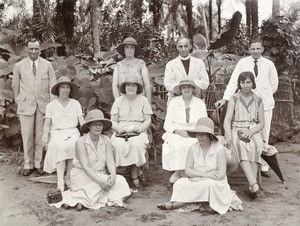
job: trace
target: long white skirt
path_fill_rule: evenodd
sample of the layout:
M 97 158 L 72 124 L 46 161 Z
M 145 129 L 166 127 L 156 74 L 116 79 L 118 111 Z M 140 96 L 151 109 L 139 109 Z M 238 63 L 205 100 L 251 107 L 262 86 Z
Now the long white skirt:
M 128 142 L 123 138 L 116 137 L 115 134 L 111 137 L 112 146 L 113 146 L 116 164 L 116 166 L 128 166 L 134 164 L 139 167 L 145 164 L 146 160 L 146 155 L 145 157 L 147 145 L 149 144 L 149 141 L 146 133 L 142 133 L 137 136 L 132 137 L 128 138 Z
M 52 204 L 50 205 L 59 208 L 63 204 L 67 204 L 70 206 L 74 206 L 79 203 L 88 208 L 94 209 L 98 209 L 105 206 L 118 206 L 120 207 L 124 206 L 123 199 L 131 195 L 131 191 L 125 178 L 120 175 L 116 175 L 116 180 L 114 186 L 107 192 L 102 190 L 99 184 L 94 181 L 85 173 L 83 169 L 78 168 L 74 167 L 71 171 L 71 189 L 63 192 L 63 199 L 60 203 Z M 95 170 L 96 175 L 105 179 L 109 177 L 109 175 L 103 174 L 103 172 L 98 171 L 97 173 Z
M 197 142 L 197 138 L 185 138 L 178 135 L 169 133 L 165 133 L 163 136 L 163 140 L 165 141 L 162 146 L 162 168 L 165 170 L 171 171 L 178 170 L 184 170 L 189 149 L 191 145 Z
M 209 202 L 209 206 L 214 210 L 220 214 L 225 214 L 229 208 L 234 202 L 238 202 L 242 203 L 242 201 L 236 196 L 235 192 L 231 190 L 226 178 L 220 181 L 204 178 L 197 182 L 193 182 L 188 178 L 180 178 L 174 183 L 173 187 L 173 191 L 171 199 L 172 202 L 183 202 L 187 203 L 200 202 Z
M 51 130 L 50 133 L 50 139 L 48 144 L 48 148 L 46 154 L 44 164 L 44 171 L 50 173 L 54 172 L 56 169 L 56 164 L 61 161 L 69 159 L 73 159 L 75 155 L 75 144 L 77 140 L 80 136 L 80 134 L 77 128 L 70 128 L 72 129 L 58 130 Z

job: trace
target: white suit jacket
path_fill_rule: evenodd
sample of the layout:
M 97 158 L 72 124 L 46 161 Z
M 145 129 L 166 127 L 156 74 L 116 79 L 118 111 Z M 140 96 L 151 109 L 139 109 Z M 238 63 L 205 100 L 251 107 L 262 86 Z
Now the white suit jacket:
M 277 90 L 278 86 L 278 76 L 277 71 L 273 62 L 263 57 L 260 57 L 257 62 L 258 66 L 258 74 L 255 80 L 256 85 L 256 89 L 254 91 L 258 96 L 262 98 L 264 106 L 264 110 L 272 110 L 276 104 L 274 100 L 273 95 Z M 241 72 L 247 71 L 251 71 L 254 75 L 254 60 L 251 55 L 247 57 L 242 58 L 237 64 L 231 76 L 230 80 L 226 89 L 224 93 L 223 99 L 229 100 L 232 95 L 234 94 L 237 88 L 237 84 L 238 78 Z
M 32 67 L 30 62 L 28 57 L 15 64 L 13 72 L 12 84 L 12 88 L 14 92 L 15 99 L 18 106 L 17 113 L 21 115 L 31 115 L 35 113 L 37 106 L 43 114 L 44 112 L 45 114 L 46 106 L 55 96 L 51 94 L 51 89 L 57 82 L 54 70 L 51 63 L 39 56 L 37 60 L 37 65 L 36 76 L 33 75 Z
M 189 73 L 187 74 L 180 58 L 181 57 L 178 57 L 168 62 L 166 66 L 164 78 L 164 85 L 167 91 L 169 91 L 169 96 L 175 86 L 179 84 L 180 80 L 184 77 L 187 76 L 193 79 L 196 85 L 200 87 L 203 90 L 207 89 L 207 88 L 209 84 L 209 79 L 205 66 L 204 62 L 200 59 L 191 56 L 190 59 Z

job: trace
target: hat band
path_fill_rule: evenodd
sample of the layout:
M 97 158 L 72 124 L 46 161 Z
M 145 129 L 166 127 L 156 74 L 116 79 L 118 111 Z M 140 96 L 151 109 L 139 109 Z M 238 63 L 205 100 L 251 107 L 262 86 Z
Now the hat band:
M 198 130 L 194 132 L 198 133 L 202 133 L 201 132 L 205 133 L 209 133 L 214 135 L 214 131 L 210 128 L 205 126 L 196 126 L 195 130 Z

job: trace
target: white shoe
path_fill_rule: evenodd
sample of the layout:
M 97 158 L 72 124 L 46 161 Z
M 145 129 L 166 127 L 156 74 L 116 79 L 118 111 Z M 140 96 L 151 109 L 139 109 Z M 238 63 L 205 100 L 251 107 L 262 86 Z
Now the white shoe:
M 180 172 L 179 171 L 175 171 L 171 176 L 169 180 L 170 182 L 170 183 L 174 184 L 181 176 L 180 177 Z

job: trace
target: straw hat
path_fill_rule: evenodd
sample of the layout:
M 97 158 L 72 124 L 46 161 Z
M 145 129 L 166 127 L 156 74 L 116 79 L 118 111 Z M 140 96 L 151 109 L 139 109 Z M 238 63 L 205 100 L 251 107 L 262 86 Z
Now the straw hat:
M 74 97 L 77 92 L 79 87 L 75 84 L 71 82 L 70 78 L 69 78 L 66 76 L 60 76 L 57 81 L 57 84 L 56 84 L 52 87 L 51 92 L 52 94 L 58 96 L 59 94 L 59 87 L 62 85 L 69 85 L 71 87 L 70 96 L 70 97 Z
M 190 85 L 194 87 L 193 95 L 194 93 L 194 95 L 200 93 L 201 90 L 200 89 L 195 83 L 192 79 L 188 78 L 183 78 L 178 85 L 176 85 L 173 89 L 173 93 L 177 93 L 175 94 L 180 95 L 182 94 L 181 90 L 181 86 L 184 85 Z
M 117 51 L 120 55 L 125 56 L 125 54 L 124 49 L 125 45 L 134 45 L 135 47 L 135 52 L 134 56 L 136 57 L 137 56 L 141 53 L 141 47 L 140 47 L 135 39 L 131 37 L 128 37 L 124 39 L 123 43 L 118 45 L 117 47 Z
M 120 93 L 124 94 L 126 93 L 125 90 L 125 85 L 129 83 L 132 83 L 137 85 L 138 86 L 137 93 L 138 94 L 142 93 L 143 91 L 143 86 L 139 81 L 137 76 L 133 75 L 127 75 L 124 82 L 120 85 L 119 89 Z
M 97 121 L 99 121 L 103 122 L 103 128 L 102 132 L 110 129 L 112 125 L 112 122 L 104 117 L 104 116 L 101 110 L 95 109 L 94 110 L 90 110 L 87 114 L 85 118 L 85 122 L 81 127 L 81 132 L 86 133 L 89 131 L 89 127 L 90 123 Z
M 206 117 L 203 117 L 198 120 L 194 130 L 187 130 L 188 135 L 191 137 L 196 138 L 197 133 L 206 133 L 211 134 L 214 139 L 215 140 L 217 141 L 218 139 L 214 133 L 214 124 L 212 120 L 210 118 Z

